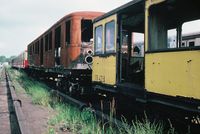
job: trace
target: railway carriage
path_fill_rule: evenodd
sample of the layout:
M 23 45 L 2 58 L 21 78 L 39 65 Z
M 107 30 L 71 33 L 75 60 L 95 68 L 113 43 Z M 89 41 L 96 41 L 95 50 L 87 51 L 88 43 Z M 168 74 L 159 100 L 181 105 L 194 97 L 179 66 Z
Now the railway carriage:
M 44 33 L 28 45 L 28 50 L 29 54 L 28 58 L 29 62 L 30 70 L 35 75 L 39 75 L 58 82 L 56 83 L 60 86 L 62 82 L 65 89 L 67 86 L 66 90 L 71 89 L 78 90 L 79 86 L 83 84 L 85 85 L 89 85 L 91 80 L 92 46 L 93 27 L 92 20 L 97 17 L 104 13 L 98 12 L 90 12 L 84 11 L 82 12 L 75 12 L 65 16 L 50 28 Z
M 29 68 L 28 63 L 27 50 L 24 51 L 19 55 L 13 59 L 11 61 L 11 65 L 13 68 L 28 69 Z
M 200 65 L 200 52 L 199 45 L 188 45 L 185 47 L 181 46 L 183 42 L 186 38 L 182 38 L 182 26 L 187 22 L 200 19 L 200 11 L 199 4 L 197 0 L 188 1 L 176 0 L 134 0 L 95 19 L 93 28 L 94 38 L 94 52 L 92 82 L 94 89 L 98 92 L 109 92 L 132 96 L 138 101 L 147 104 L 153 104 L 166 107 L 174 108 L 178 111 L 179 110 L 184 111 L 185 116 L 189 116 L 194 119 L 193 115 L 200 115 L 200 75 L 199 71 Z M 176 40 L 175 46 L 171 46 L 168 41 L 169 37 L 169 30 L 174 29 Z M 144 49 L 138 47 L 138 39 L 144 43 Z

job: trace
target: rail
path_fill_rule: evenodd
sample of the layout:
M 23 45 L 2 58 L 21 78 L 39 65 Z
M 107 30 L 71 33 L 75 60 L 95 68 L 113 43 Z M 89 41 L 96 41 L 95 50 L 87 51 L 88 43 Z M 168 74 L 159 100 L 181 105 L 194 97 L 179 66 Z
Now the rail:
M 21 134 L 30 134 L 29 128 L 25 117 L 22 110 L 22 104 L 21 100 L 18 99 L 16 94 L 15 91 L 15 86 L 13 84 L 11 79 L 10 78 L 9 74 L 5 68 L 5 72 L 7 87 L 11 94 L 11 99 L 13 103 L 15 115 L 16 115 L 17 121 L 19 128 Z

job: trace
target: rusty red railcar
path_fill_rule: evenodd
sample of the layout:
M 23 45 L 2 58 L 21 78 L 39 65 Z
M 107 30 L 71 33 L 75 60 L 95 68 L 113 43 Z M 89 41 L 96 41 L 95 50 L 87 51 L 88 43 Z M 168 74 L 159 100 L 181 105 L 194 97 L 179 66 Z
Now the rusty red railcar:
M 54 81 L 56 81 L 56 85 L 64 85 L 59 83 L 64 83 L 65 90 L 82 90 L 85 84 L 90 85 L 91 79 L 91 75 L 92 71 L 91 68 L 90 63 L 92 63 L 92 54 L 93 26 L 93 22 L 92 24 L 93 19 L 103 14 L 102 12 L 94 12 L 85 11 L 81 12 L 75 12 L 65 16 L 56 23 L 44 33 L 28 45 L 28 57 L 30 69 L 29 70 L 34 74 L 40 77 L 44 76 L 45 79 L 48 78 Z
M 76 12 L 65 16 L 56 23 L 49 29 L 35 40 L 31 43 L 28 46 L 29 58 L 29 65 L 35 67 L 53 68 L 58 67 L 62 67 L 68 69 L 83 69 L 87 68 L 84 64 L 83 60 L 86 55 L 88 51 L 91 52 L 92 48 L 91 42 L 93 29 L 92 22 L 93 19 L 103 14 L 104 13 L 98 12 Z

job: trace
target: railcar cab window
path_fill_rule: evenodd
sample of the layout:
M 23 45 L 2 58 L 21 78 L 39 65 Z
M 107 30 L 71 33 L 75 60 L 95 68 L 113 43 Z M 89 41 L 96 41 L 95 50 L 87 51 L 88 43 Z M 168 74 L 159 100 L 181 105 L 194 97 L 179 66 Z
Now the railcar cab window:
M 103 54 L 103 26 L 102 25 L 95 28 L 95 54 L 99 55 L 97 54 Z
M 198 42 L 197 35 L 198 34 L 200 38 L 200 22 L 198 19 L 200 18 L 198 14 L 199 10 L 194 4 L 191 9 L 187 11 L 185 8 L 185 6 L 186 8 L 188 3 L 186 2 L 182 4 L 178 1 L 174 2 L 172 1 L 171 3 L 167 4 L 160 4 L 156 6 L 152 6 L 149 11 L 150 16 L 149 19 L 149 40 L 148 51 L 163 51 L 167 50 L 168 51 L 177 49 L 186 50 L 180 48 L 193 48 L 197 47 L 196 42 Z M 196 32 L 196 36 L 192 36 L 195 34 Z
M 92 39 L 93 29 L 92 20 L 81 20 L 81 36 L 82 42 L 90 42 L 90 39 Z
M 115 22 L 113 21 L 109 22 L 105 25 L 105 48 L 106 48 L 105 52 L 108 53 L 114 53 L 115 51 Z

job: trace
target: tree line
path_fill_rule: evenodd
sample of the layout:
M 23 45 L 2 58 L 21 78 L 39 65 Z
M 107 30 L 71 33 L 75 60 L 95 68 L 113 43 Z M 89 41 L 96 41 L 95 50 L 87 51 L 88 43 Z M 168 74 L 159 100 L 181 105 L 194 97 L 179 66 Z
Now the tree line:
M 8 58 L 5 56 L 0 56 L 0 61 L 1 63 L 6 62 L 8 62 L 12 60 L 15 56 L 11 56 Z

